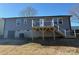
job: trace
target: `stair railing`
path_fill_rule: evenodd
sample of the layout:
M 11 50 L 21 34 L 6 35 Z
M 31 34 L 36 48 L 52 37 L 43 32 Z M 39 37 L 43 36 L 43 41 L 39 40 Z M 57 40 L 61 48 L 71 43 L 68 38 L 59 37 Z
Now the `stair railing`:
M 59 26 L 60 25 L 54 24 L 55 28 L 60 32 L 61 32 L 66 36 L 67 35 L 66 30 Z

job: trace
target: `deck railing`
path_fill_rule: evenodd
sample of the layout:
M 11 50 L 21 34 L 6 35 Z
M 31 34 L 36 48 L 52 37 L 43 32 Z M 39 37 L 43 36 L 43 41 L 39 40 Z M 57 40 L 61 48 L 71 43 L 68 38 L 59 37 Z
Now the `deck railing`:
M 57 30 L 58 31 L 62 33 L 62 34 L 66 36 L 66 30 L 59 26 L 60 25 L 54 24 L 54 26 Z
M 32 20 L 32 27 L 48 27 L 49 25 L 51 27 L 54 26 L 54 23 L 51 22 L 51 21 L 45 21 L 42 23 L 40 21 L 34 21 L 34 20 Z M 42 25 L 43 24 L 43 25 Z

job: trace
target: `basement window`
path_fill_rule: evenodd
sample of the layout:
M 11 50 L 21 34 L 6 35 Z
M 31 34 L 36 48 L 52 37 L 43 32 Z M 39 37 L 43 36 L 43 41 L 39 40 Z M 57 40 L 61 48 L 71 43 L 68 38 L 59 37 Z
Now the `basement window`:
M 29 31 L 28 29 L 27 31 Z

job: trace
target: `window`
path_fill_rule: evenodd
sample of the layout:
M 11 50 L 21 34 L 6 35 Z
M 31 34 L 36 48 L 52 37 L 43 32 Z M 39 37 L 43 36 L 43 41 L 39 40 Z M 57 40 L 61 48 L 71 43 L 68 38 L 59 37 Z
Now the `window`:
M 54 23 L 57 24 L 56 20 Z
M 44 26 L 44 19 L 40 19 L 40 26 Z
M 59 24 L 63 24 L 63 19 L 61 17 L 59 20 Z
M 16 25 L 19 25 L 19 22 L 16 22 Z
M 55 18 L 54 19 L 54 24 L 57 24 L 57 20 L 59 19 Z
M 27 31 L 29 31 L 28 29 Z
M 20 33 L 19 36 L 19 38 L 22 38 L 20 39 L 24 38 L 24 33 Z
M 66 29 L 66 31 L 70 31 L 70 29 Z
M 27 24 L 27 19 L 24 19 L 24 24 Z
M 39 24 L 38 20 L 32 20 L 32 26 L 38 26 Z
M 20 25 L 21 24 L 21 20 L 19 19 L 16 20 L 16 25 Z
M 34 23 L 32 19 L 32 26 L 32 28 L 34 24 L 33 23 Z

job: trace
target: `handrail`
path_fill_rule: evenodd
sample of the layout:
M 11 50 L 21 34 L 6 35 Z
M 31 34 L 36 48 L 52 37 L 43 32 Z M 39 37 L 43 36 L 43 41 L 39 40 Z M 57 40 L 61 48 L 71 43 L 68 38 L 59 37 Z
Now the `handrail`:
M 59 31 L 61 31 L 65 36 L 66 38 L 67 35 L 70 36 L 72 36 L 71 33 L 68 35 L 67 32 L 69 33 L 70 32 L 72 31 L 68 31 L 64 29 L 58 25 L 56 23 L 55 26 L 58 30 Z M 73 34 L 76 38 L 76 33 L 74 29 Z
M 72 32 L 75 37 L 76 37 L 76 31 L 74 29 Z
M 59 26 L 60 25 L 55 24 L 53 25 L 59 30 L 57 31 L 63 32 L 63 33 L 66 37 L 66 30 Z
M 76 38 L 76 31 L 74 29 L 74 34 Z
M 76 33 L 75 30 L 72 31 L 66 31 L 66 33 L 67 35 L 66 36 L 73 36 L 73 37 L 76 37 Z M 69 34 L 67 34 L 68 32 Z M 69 32 L 70 32 L 70 33 Z

